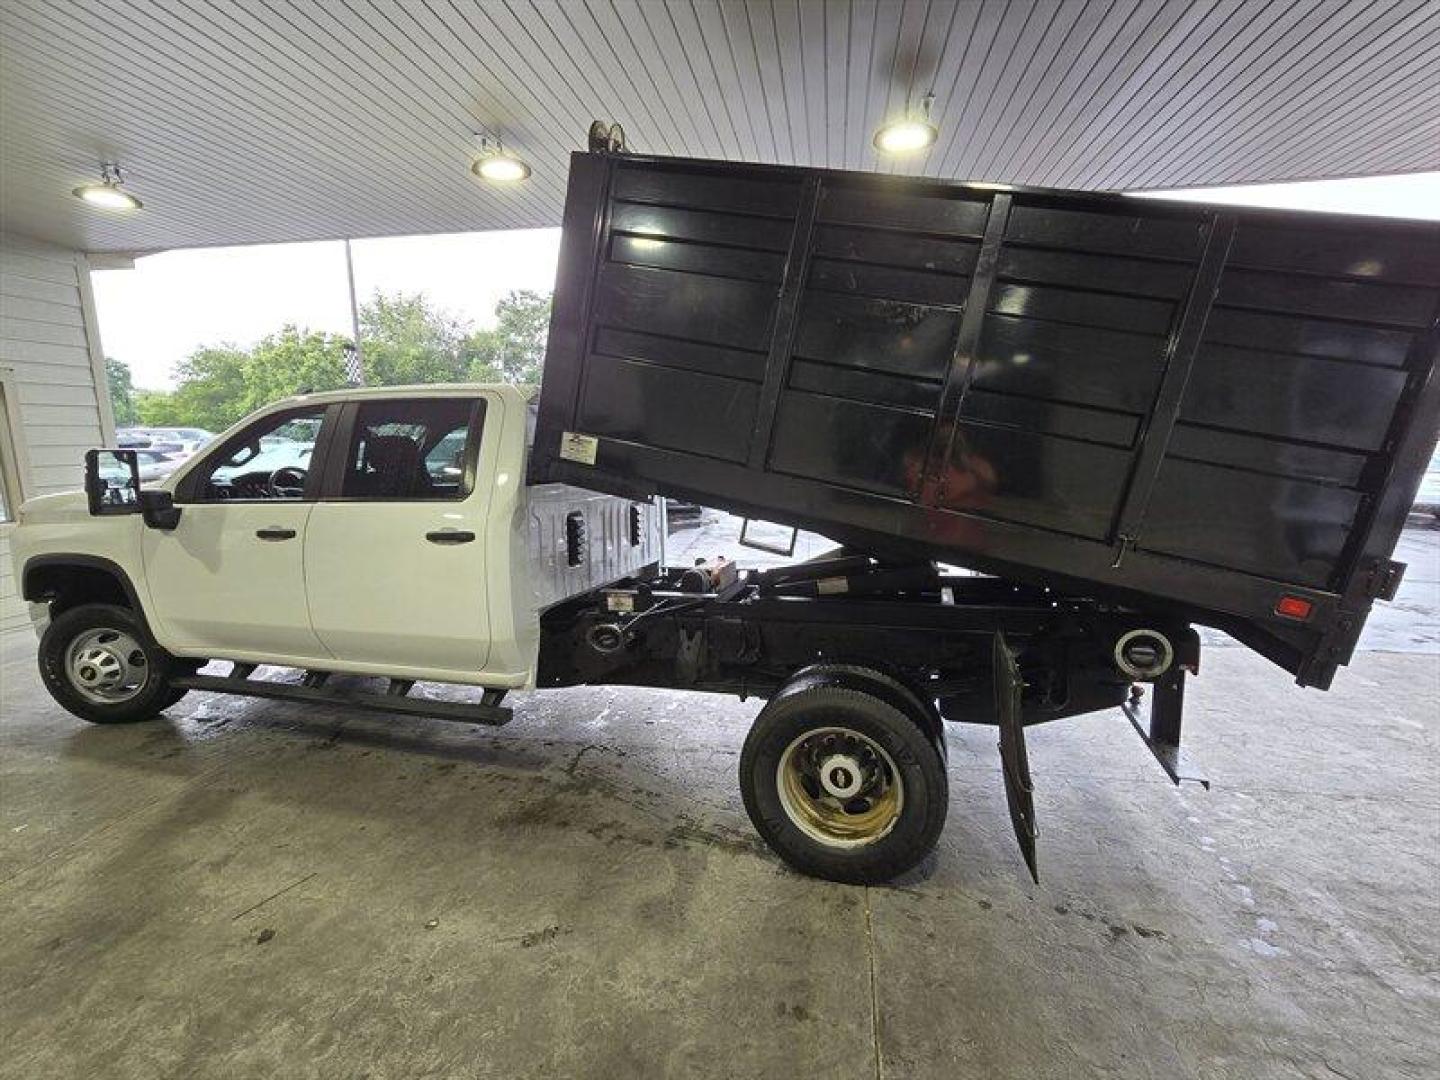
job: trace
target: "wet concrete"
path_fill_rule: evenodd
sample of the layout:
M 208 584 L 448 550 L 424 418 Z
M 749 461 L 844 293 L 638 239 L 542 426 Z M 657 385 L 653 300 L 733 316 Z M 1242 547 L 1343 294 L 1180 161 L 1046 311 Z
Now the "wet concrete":
M 33 645 L 9 638 L 0 668 L 0 1077 L 859 1077 L 1434 1077 L 1440 1058 L 1440 659 L 1429 653 L 1364 652 L 1328 694 L 1300 688 L 1243 648 L 1211 648 L 1189 696 L 1189 748 L 1215 781 L 1213 790 L 1172 788 L 1119 714 L 1097 715 L 1032 731 L 1043 883 L 1030 883 L 1010 836 L 990 729 L 950 728 L 951 817 L 934 862 L 893 887 L 861 889 L 808 880 L 786 871 L 753 836 L 734 786 L 738 751 L 756 704 L 673 693 L 588 689 L 520 696 L 514 722 L 500 731 L 192 694 L 159 721 L 123 728 L 88 727 L 51 704 L 33 670 Z

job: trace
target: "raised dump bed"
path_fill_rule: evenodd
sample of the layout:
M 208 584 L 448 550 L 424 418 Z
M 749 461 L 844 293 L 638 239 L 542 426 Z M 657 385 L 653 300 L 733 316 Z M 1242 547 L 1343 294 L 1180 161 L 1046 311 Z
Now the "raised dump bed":
M 1373 598 L 1391 596 L 1401 569 L 1388 560 L 1435 442 L 1440 389 L 1434 376 L 1440 308 L 1440 225 L 1166 203 L 1102 194 L 990 187 L 811 169 L 584 153 L 572 157 L 560 267 L 530 478 L 636 497 L 658 493 L 815 530 L 880 556 L 923 557 L 1220 626 L 1311 685 L 1326 686 L 1351 653 Z

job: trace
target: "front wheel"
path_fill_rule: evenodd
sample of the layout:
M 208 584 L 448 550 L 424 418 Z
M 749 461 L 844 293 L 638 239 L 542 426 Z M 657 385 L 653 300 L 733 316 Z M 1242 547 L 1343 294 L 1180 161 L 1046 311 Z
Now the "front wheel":
M 740 764 L 741 793 L 751 821 L 770 847 L 796 870 L 825 879 L 856 884 L 880 884 L 912 868 L 930 852 L 939 837 L 949 804 L 945 764 L 933 740 L 912 717 L 877 696 L 846 686 L 813 684 L 779 693 L 759 714 L 745 743 Z
M 93 723 L 123 723 L 151 718 L 179 698 L 168 682 L 172 660 L 151 638 L 130 609 L 108 604 L 87 604 L 66 610 L 52 621 L 42 637 L 38 652 L 40 675 L 53 698 L 71 714 Z

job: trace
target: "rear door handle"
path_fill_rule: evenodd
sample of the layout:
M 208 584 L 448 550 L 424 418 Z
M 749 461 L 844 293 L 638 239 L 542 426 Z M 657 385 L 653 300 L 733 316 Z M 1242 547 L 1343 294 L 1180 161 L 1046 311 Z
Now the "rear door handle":
M 461 544 L 475 541 L 475 532 L 450 529 L 445 530 L 431 531 L 426 533 L 426 539 L 430 542 L 438 544 Z
M 297 534 L 294 529 L 275 527 L 258 529 L 255 534 L 258 538 L 268 541 L 280 541 L 294 538 Z

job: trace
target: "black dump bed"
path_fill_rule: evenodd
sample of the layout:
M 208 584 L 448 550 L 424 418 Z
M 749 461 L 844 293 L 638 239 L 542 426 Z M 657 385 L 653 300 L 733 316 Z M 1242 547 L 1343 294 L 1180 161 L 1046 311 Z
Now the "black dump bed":
M 1434 373 L 1440 311 L 1440 225 L 1208 207 L 1084 193 L 989 187 L 810 169 L 580 153 L 573 157 L 531 482 L 560 481 L 633 497 L 659 493 L 814 530 L 880 555 L 930 558 L 1148 609 L 1171 611 L 1225 629 L 1311 685 L 1325 686 L 1348 659 L 1373 598 L 1392 592 L 1399 570 L 1388 560 L 1435 441 L 1440 392 Z

